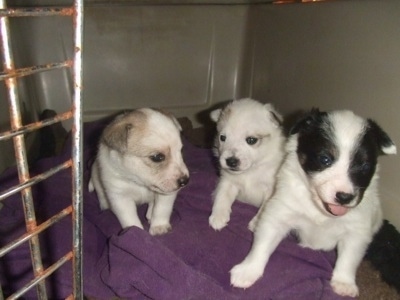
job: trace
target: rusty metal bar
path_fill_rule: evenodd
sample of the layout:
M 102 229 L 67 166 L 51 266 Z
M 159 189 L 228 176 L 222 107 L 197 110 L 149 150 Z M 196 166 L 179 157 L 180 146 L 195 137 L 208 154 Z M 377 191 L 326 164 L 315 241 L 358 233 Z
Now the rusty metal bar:
M 55 63 L 51 63 L 44 65 L 35 66 L 26 68 L 21 68 L 9 71 L 10 72 L 0 72 L 0 80 L 2 80 L 13 77 L 21 77 L 30 75 L 46 71 L 54 70 L 67 67 L 71 67 L 74 63 L 70 60 L 67 60 L 67 61 Z
M 65 263 L 73 258 L 73 254 L 71 250 L 64 256 L 51 266 L 45 270 L 38 276 L 36 277 L 18 291 L 6 299 L 8 300 L 12 300 L 17 299 L 20 297 L 30 289 L 36 285 L 40 285 L 44 280 Z M 38 299 L 42 300 L 42 297 Z
M 73 18 L 74 34 L 74 58 L 73 75 L 74 83 L 73 106 L 74 116 L 72 129 L 73 135 L 72 156 L 73 164 L 72 168 L 73 206 L 74 209 L 72 214 L 73 228 L 73 268 L 74 272 L 73 293 L 74 299 L 83 299 L 83 281 L 82 260 L 83 256 L 82 249 L 83 199 L 83 135 L 82 112 L 82 57 L 83 35 L 83 0 L 74 0 L 74 9 L 75 13 Z
M 83 26 L 83 0 L 74 0 L 73 7 L 53 7 L 19 8 L 8 9 L 4 0 L 0 0 L 0 24 L 2 49 L 4 56 L 4 72 L 0 73 L 0 80 L 5 80 L 9 104 L 11 130 L 0 134 L 0 141 L 13 138 L 19 180 L 19 184 L 0 194 L 0 200 L 21 191 L 27 232 L 4 247 L 0 249 L 0 257 L 11 251 L 23 243 L 29 241 L 34 278 L 20 290 L 11 295 L 8 299 L 16 299 L 32 288 L 36 286 L 38 299 L 47 299 L 47 294 L 45 286 L 45 279 L 67 261 L 72 260 L 73 274 L 73 293 L 67 299 L 83 299 L 82 254 L 83 185 L 83 153 L 82 106 L 82 58 Z M 69 16 L 73 18 L 74 34 L 74 59 L 59 63 L 51 63 L 44 65 L 15 69 L 11 48 L 8 17 L 37 17 L 50 16 Z M 23 126 L 17 90 L 17 78 L 65 67 L 72 67 L 74 87 L 71 111 L 58 115 L 52 118 Z M 25 145 L 24 134 L 73 117 L 72 136 L 72 158 L 64 163 L 34 177 L 30 178 Z M 37 225 L 32 196 L 31 186 L 71 166 L 72 180 L 72 204 L 40 225 Z M 38 234 L 70 214 L 72 215 L 72 231 L 73 239 L 72 250 L 49 268 L 43 271 Z M 4 298 L 2 290 L 0 285 L 0 300 Z
M 37 226 L 36 230 L 31 232 L 32 233 L 26 233 L 17 239 L 8 244 L 2 248 L 0 250 L 0 257 L 4 256 L 6 254 L 20 245 L 25 242 L 32 238 L 35 235 L 37 235 L 46 229 L 62 219 L 68 215 L 72 213 L 72 206 L 69 206 L 61 211 L 57 214 L 53 216 L 49 219 L 38 226 Z
M 0 11 L 0 17 L 33 17 L 56 16 L 73 16 L 74 12 L 73 8 L 69 7 L 51 7 L 17 8 L 9 8 L 7 9 L 4 5 Z
M 21 116 L 17 87 L 17 82 L 16 78 L 8 78 L 4 81 L 6 82 L 10 116 L 11 130 L 19 130 L 22 125 Z M 20 135 L 13 137 L 14 149 L 17 165 L 19 179 L 20 183 L 24 183 L 29 180 L 29 169 L 27 163 L 27 157 L 24 136 Z M 9 28 L 9 22 L 8 17 L 1 17 L 0 22 L 1 38 L 3 54 L 3 64 L 5 72 L 12 72 L 15 70 L 13 57 L 11 49 L 11 44 Z M 29 187 L 21 191 L 26 223 L 26 228 L 28 232 L 36 229 L 36 219 L 31 189 Z M 34 236 L 29 241 L 32 261 L 32 265 L 35 276 L 39 276 L 43 271 L 43 265 L 41 256 L 39 240 L 38 236 Z M 38 283 L 37 288 L 37 295 L 39 299 L 47 299 L 47 294 L 44 281 Z M 0 0 L 0 8 L 4 9 L 6 6 L 5 0 Z
M 17 130 L 12 130 L 1 133 L 0 134 L 0 141 L 8 139 L 18 135 L 28 133 L 33 131 L 53 124 L 70 119 L 73 115 L 73 111 L 69 111 L 64 113 L 48 119 L 34 123 L 29 124 L 24 126 L 22 126 Z
M 0 194 L 0 201 L 12 195 L 36 184 L 42 181 L 59 172 L 68 168 L 72 166 L 72 160 L 70 159 L 64 163 L 57 166 L 47 171 L 36 176 L 31 178 L 25 182 L 10 188 L 1 193 Z

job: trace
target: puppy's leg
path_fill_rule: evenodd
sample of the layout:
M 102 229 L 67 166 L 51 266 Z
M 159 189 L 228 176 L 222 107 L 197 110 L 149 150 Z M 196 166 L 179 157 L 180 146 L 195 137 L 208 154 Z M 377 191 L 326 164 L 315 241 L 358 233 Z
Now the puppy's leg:
M 363 240 L 356 236 L 349 236 L 344 240 L 339 242 L 338 247 L 338 255 L 336 263 L 333 272 L 332 278 L 330 283 L 334 291 L 338 294 L 344 296 L 356 297 L 359 293 L 358 288 L 355 281 L 357 269 L 364 255 L 368 245 L 367 241 Z
M 148 221 L 150 225 L 151 222 L 151 218 L 153 213 L 154 203 L 154 199 L 152 202 L 151 200 L 148 204 L 148 208 L 146 212 L 146 218 Z
M 220 230 L 226 226 L 230 219 L 231 207 L 234 201 L 238 194 L 238 188 L 232 184 L 228 181 L 221 178 L 217 186 L 215 193 L 215 197 L 213 205 L 212 212 L 209 218 L 209 222 L 210 226 L 216 230 Z
M 173 206 L 177 193 L 165 195 L 156 195 L 150 221 L 150 229 L 149 231 L 151 235 L 159 235 L 167 233 L 171 228 L 170 221 L 170 217 L 172 212 Z
M 281 241 L 289 230 L 282 224 L 274 223 L 264 220 L 260 220 L 254 234 L 253 244 L 251 250 L 243 261 L 239 264 L 233 267 L 230 272 L 231 274 L 231 283 L 234 287 L 247 288 L 254 284 L 263 274 L 266 265 L 271 255 Z
M 136 202 L 130 197 L 123 195 L 115 193 L 110 193 L 109 197 L 110 199 L 110 205 L 112 210 L 117 217 L 122 227 L 125 228 L 132 226 L 136 226 L 142 229 L 143 227 L 137 213 L 137 209 Z
M 261 206 L 258 210 L 256 214 L 251 220 L 248 225 L 248 229 L 253 232 L 254 232 L 261 213 L 263 209 L 265 201 L 264 201 Z
M 95 162 L 92 167 L 92 171 L 91 176 L 89 183 L 89 191 L 92 192 L 95 190 L 99 201 L 100 207 L 103 210 L 108 209 L 109 207 L 108 201 L 104 189 L 102 182 L 100 180 L 100 176 L 98 168 L 97 163 Z
M 272 194 L 272 189 L 268 188 L 267 188 L 264 195 L 263 199 L 264 199 L 256 214 L 251 220 L 248 225 L 249 230 L 253 232 L 254 232 L 257 225 L 257 223 L 263 211 L 266 204 L 270 198 Z

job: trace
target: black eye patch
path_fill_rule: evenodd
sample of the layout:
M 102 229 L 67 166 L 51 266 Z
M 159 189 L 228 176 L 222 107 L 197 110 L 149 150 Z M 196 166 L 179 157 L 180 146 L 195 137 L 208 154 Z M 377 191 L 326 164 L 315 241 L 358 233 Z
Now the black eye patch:
M 351 162 L 349 171 L 351 179 L 354 185 L 360 188 L 366 188 L 369 184 L 376 169 L 377 159 L 379 153 L 374 140 L 368 133 L 364 135 L 356 149 L 354 150 Z
M 297 152 L 300 163 L 304 171 L 307 173 L 319 172 L 333 165 L 337 157 L 338 152 L 334 143 L 324 135 L 321 131 L 316 130 L 312 132 L 302 133 L 299 136 Z

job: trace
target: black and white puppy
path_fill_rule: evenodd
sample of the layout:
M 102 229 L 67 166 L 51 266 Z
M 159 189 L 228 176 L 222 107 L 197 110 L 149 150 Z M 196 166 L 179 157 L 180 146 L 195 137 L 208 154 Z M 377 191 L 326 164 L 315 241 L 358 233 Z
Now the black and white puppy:
M 278 176 L 278 180 L 275 194 L 261 209 L 260 218 L 255 228 L 252 248 L 246 258 L 231 270 L 231 284 L 236 287 L 246 288 L 251 286 L 263 273 L 270 256 L 284 237 L 292 230 L 296 233 L 301 246 L 314 249 L 329 250 L 337 248 L 337 259 L 331 279 L 331 286 L 337 294 L 355 297 L 359 291 L 355 281 L 356 271 L 370 242 L 382 223 L 382 213 L 378 193 L 378 168 L 377 157 L 382 154 L 396 154 L 396 146 L 384 131 L 372 120 L 362 118 L 347 110 L 325 113 L 315 109 L 292 128 L 287 145 L 287 155 Z

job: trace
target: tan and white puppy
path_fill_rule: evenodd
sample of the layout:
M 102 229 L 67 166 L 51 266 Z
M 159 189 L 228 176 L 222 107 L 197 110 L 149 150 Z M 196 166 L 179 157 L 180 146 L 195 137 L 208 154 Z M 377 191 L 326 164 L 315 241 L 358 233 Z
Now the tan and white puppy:
M 177 120 L 173 116 L 160 111 L 148 108 L 142 108 L 118 116 L 104 130 L 100 140 L 97 157 L 92 167 L 92 172 L 89 187 L 90 191 L 96 190 L 102 209 L 111 209 L 117 217 L 123 228 L 132 226 L 143 227 L 137 213 L 137 205 L 144 203 L 149 203 L 146 217 L 150 224 L 150 234 L 155 235 L 163 234 L 171 230 L 170 217 L 178 190 L 186 185 L 189 179 L 189 173 L 182 157 L 182 143 L 180 135 L 181 128 Z
M 230 219 L 231 207 L 235 199 L 259 207 L 264 200 L 268 200 L 274 190 L 276 173 L 281 164 L 284 152 L 283 146 L 285 140 L 281 126 L 282 117 L 276 111 L 271 104 L 264 104 L 252 99 L 247 98 L 230 102 L 225 108 L 212 111 L 210 115 L 211 119 L 217 123 L 217 135 L 215 141 L 214 151 L 219 160 L 220 168 L 220 179 L 213 194 L 214 202 L 209 221 L 210 226 L 216 230 L 220 230 L 225 227 Z M 255 217 L 248 226 L 252 229 L 256 221 Z

